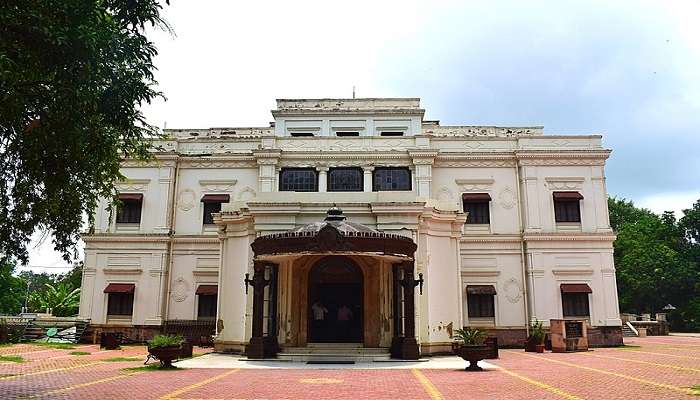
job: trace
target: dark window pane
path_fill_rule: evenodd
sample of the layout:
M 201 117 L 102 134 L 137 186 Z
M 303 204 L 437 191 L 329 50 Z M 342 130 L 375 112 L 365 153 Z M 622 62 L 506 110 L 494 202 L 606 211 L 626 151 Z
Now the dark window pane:
M 468 213 L 466 224 L 490 224 L 489 205 L 488 201 L 463 201 L 464 212 Z
M 215 295 L 199 295 L 198 302 L 198 319 L 207 318 L 216 318 L 217 296 Z
M 290 132 L 290 135 L 293 137 L 312 137 L 315 135 L 311 132 Z
M 555 218 L 555 222 L 580 222 L 580 200 L 554 200 Z
M 212 213 L 217 213 L 221 211 L 221 202 L 216 202 L 208 201 L 203 203 L 204 204 L 203 223 L 206 224 L 214 224 L 213 220 Z
M 363 172 L 361 168 L 331 168 L 328 173 L 328 191 L 332 192 L 337 191 L 363 191 Z
M 408 168 L 398 167 L 383 167 L 379 168 L 376 168 L 373 175 L 373 191 L 410 191 L 412 186 L 411 183 L 411 173 Z
M 337 133 L 336 131 L 336 136 L 341 137 L 346 137 L 359 136 L 359 132 L 355 131 L 338 131 Z
M 142 202 L 141 200 L 121 200 L 122 204 L 118 207 L 117 212 L 116 223 L 140 223 L 141 214 Z
M 494 300 L 494 296 L 485 294 L 468 294 L 467 302 L 468 310 L 468 317 L 473 318 L 480 318 L 495 317 Z
M 401 131 L 382 131 L 380 134 L 380 136 L 391 137 L 402 136 L 405 134 Z
M 280 171 L 280 191 L 314 192 L 318 191 L 318 182 L 316 170 L 309 168 L 287 168 Z
M 108 293 L 108 315 L 121 316 L 131 316 L 133 311 L 133 293 Z
M 563 317 L 589 317 L 589 300 L 588 293 L 562 293 L 562 301 Z

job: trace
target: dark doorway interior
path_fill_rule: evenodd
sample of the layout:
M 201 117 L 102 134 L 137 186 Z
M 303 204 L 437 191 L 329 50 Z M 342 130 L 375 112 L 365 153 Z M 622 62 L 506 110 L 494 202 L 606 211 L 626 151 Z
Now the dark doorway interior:
M 345 257 L 326 257 L 310 270 L 309 283 L 309 302 L 310 308 L 308 313 L 309 342 L 334 343 L 361 343 L 363 335 L 363 278 L 361 270 L 352 261 Z

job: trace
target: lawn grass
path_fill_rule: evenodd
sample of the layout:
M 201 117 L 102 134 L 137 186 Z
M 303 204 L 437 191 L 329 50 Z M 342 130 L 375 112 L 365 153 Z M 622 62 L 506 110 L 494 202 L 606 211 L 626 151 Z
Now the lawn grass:
M 13 355 L 3 356 L 5 355 L 0 355 L 0 362 L 11 362 L 20 363 L 24 362 L 24 360 L 21 356 Z
M 616 347 L 616 349 L 627 350 L 634 349 L 638 349 L 642 347 L 639 345 L 624 345 Z
M 66 343 L 46 342 L 32 342 L 30 343 L 34 345 L 46 347 L 58 349 L 64 349 L 68 350 L 77 348 L 74 344 L 70 343 Z
M 136 367 L 124 368 L 121 370 L 130 372 L 143 371 L 173 371 L 180 370 L 182 369 L 175 366 L 173 366 L 169 368 L 161 368 L 161 367 L 160 363 L 152 363 L 154 364 L 149 364 L 144 366 Z
M 140 357 L 112 357 L 114 358 L 110 358 L 102 360 L 102 361 L 111 362 L 115 362 L 134 361 L 139 361 L 143 359 Z
M 80 356 L 89 355 L 93 353 L 82 351 L 74 351 L 68 354 L 70 354 L 71 355 Z

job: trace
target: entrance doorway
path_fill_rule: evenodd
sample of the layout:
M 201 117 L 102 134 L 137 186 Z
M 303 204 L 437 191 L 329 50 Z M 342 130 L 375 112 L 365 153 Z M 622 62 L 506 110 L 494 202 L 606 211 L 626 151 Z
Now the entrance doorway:
M 310 342 L 333 343 L 363 343 L 363 275 L 361 269 L 349 258 L 341 256 L 329 256 L 319 261 L 309 272 L 309 292 L 308 329 Z

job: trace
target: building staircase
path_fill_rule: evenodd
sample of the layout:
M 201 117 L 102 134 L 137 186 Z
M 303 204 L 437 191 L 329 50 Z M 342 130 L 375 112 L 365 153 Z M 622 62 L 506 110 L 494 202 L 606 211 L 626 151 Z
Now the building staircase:
M 391 360 L 389 348 L 368 348 L 356 343 L 310 343 L 305 347 L 288 347 L 283 349 L 276 357 L 280 360 L 298 362 L 330 364 L 337 363 L 365 363 L 389 361 Z
M 625 322 L 622 326 L 622 331 L 623 337 L 637 337 L 638 335 L 637 331 L 634 328 L 629 322 Z

